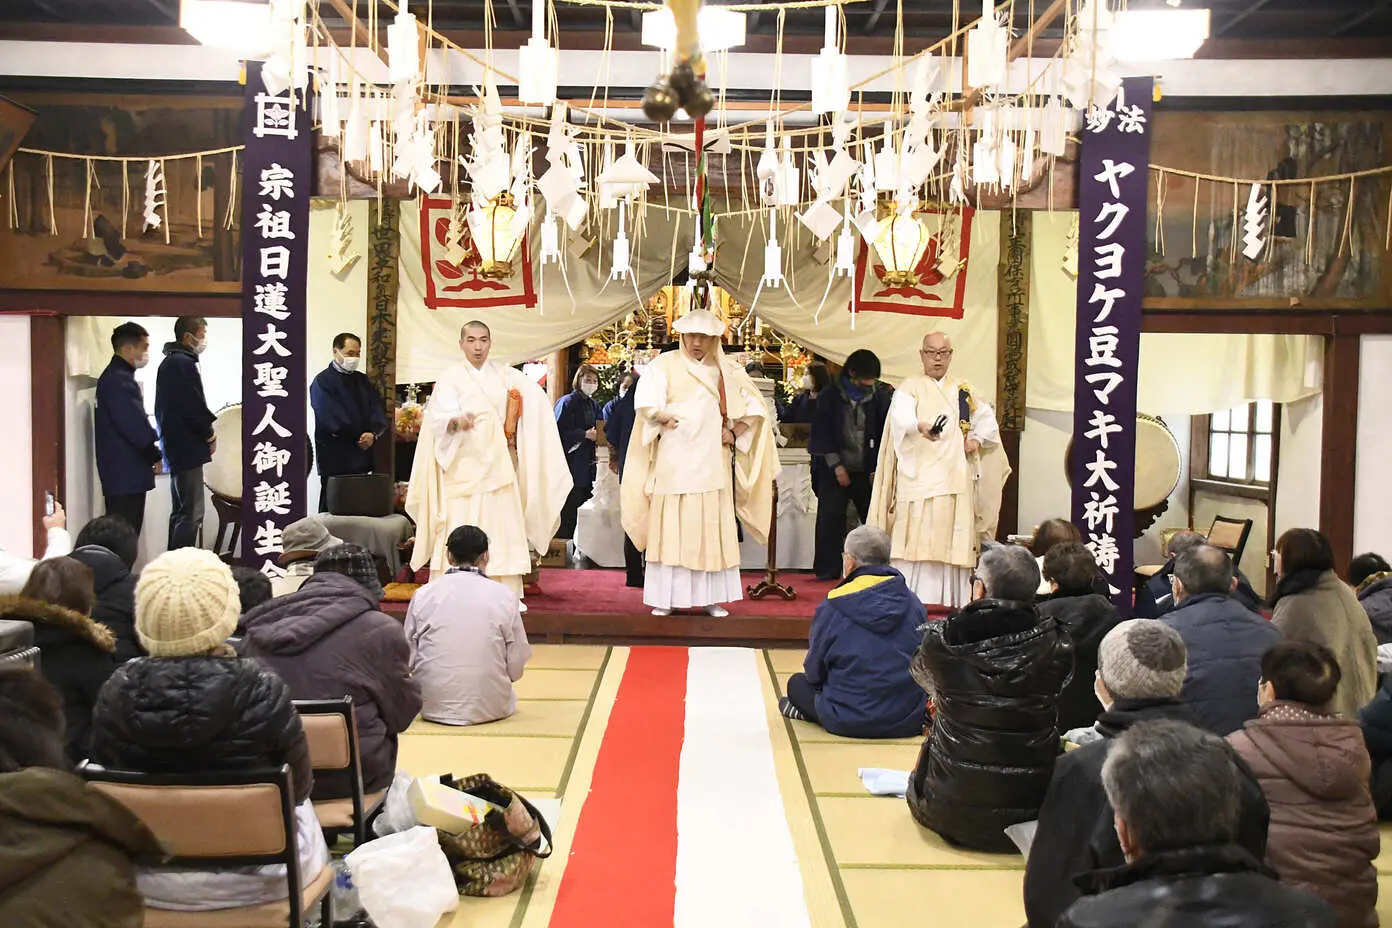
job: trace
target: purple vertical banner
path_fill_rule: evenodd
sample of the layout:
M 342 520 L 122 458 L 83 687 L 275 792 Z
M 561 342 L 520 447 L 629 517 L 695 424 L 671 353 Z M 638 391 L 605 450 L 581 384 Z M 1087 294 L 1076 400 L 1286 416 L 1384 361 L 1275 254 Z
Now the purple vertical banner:
M 1112 598 L 1124 616 L 1132 613 L 1134 580 L 1134 492 L 1137 391 L 1143 284 L 1147 255 L 1146 222 L 1153 78 L 1126 78 L 1116 99 L 1106 107 L 1093 107 L 1086 115 L 1080 155 L 1079 196 L 1079 272 L 1077 282 L 1074 419 L 1071 456 L 1072 518 L 1109 582 Z
M 246 90 L 247 128 L 242 163 L 242 205 L 240 225 L 243 246 L 242 539 L 243 561 L 273 577 L 282 574 L 276 559 L 283 549 L 282 534 L 288 523 L 306 516 L 308 460 L 306 346 L 307 278 L 312 149 L 310 118 L 304 95 L 291 90 L 271 95 L 263 83 L 260 63 L 248 62 Z

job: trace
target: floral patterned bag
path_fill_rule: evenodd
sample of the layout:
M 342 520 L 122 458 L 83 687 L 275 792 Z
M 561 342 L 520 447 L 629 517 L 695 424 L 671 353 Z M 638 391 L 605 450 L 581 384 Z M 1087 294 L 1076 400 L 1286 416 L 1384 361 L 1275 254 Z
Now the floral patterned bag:
M 517 890 L 530 873 L 536 860 L 548 857 L 552 854 L 552 838 L 549 825 L 535 807 L 521 795 L 498 783 L 485 774 L 477 774 L 458 781 L 442 778 L 447 785 L 485 800 L 498 807 L 487 814 L 484 821 L 459 834 L 438 831 L 440 846 L 450 863 L 458 890 L 465 896 L 502 896 Z

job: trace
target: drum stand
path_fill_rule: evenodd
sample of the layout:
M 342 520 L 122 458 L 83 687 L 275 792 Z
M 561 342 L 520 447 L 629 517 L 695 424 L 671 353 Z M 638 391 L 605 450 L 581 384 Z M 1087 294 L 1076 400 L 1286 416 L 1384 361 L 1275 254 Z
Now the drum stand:
M 786 601 L 794 600 L 797 594 L 793 588 L 779 582 L 777 578 L 777 554 L 778 488 L 777 481 L 773 482 L 773 510 L 768 535 L 766 573 L 762 581 L 747 588 L 746 593 L 750 599 L 757 600 L 772 596 L 777 596 Z

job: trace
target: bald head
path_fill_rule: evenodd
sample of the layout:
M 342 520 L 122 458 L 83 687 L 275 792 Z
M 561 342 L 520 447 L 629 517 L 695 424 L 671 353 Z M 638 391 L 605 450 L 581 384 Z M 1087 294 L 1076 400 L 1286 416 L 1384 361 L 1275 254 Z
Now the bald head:
M 1174 575 L 1179 588 L 1175 590 L 1176 603 L 1191 596 L 1215 593 L 1227 595 L 1234 590 L 1235 569 L 1231 559 L 1225 551 L 1207 544 L 1199 544 L 1185 550 L 1176 557 Z
M 469 363 L 476 368 L 480 368 L 485 364 L 491 351 L 491 331 L 487 325 L 481 321 L 473 320 L 465 323 L 461 329 L 460 338 L 460 347 Z
M 951 364 L 953 352 L 951 341 L 947 335 L 940 331 L 934 331 L 924 337 L 920 353 L 926 375 L 936 380 L 940 379 L 946 375 Z

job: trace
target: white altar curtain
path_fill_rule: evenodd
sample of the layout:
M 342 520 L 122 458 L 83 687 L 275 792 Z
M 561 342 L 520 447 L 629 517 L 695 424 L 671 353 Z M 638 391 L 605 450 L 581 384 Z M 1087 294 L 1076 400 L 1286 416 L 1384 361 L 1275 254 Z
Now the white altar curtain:
M 1137 408 L 1143 412 L 1174 414 L 1204 414 L 1263 399 L 1286 404 L 1315 394 L 1322 388 L 1323 339 L 1318 336 L 1142 333 Z M 1067 412 L 1073 409 L 1076 296 L 1075 282 L 1062 270 L 1064 245 L 1073 212 L 1033 212 L 1027 406 L 1033 408 Z

